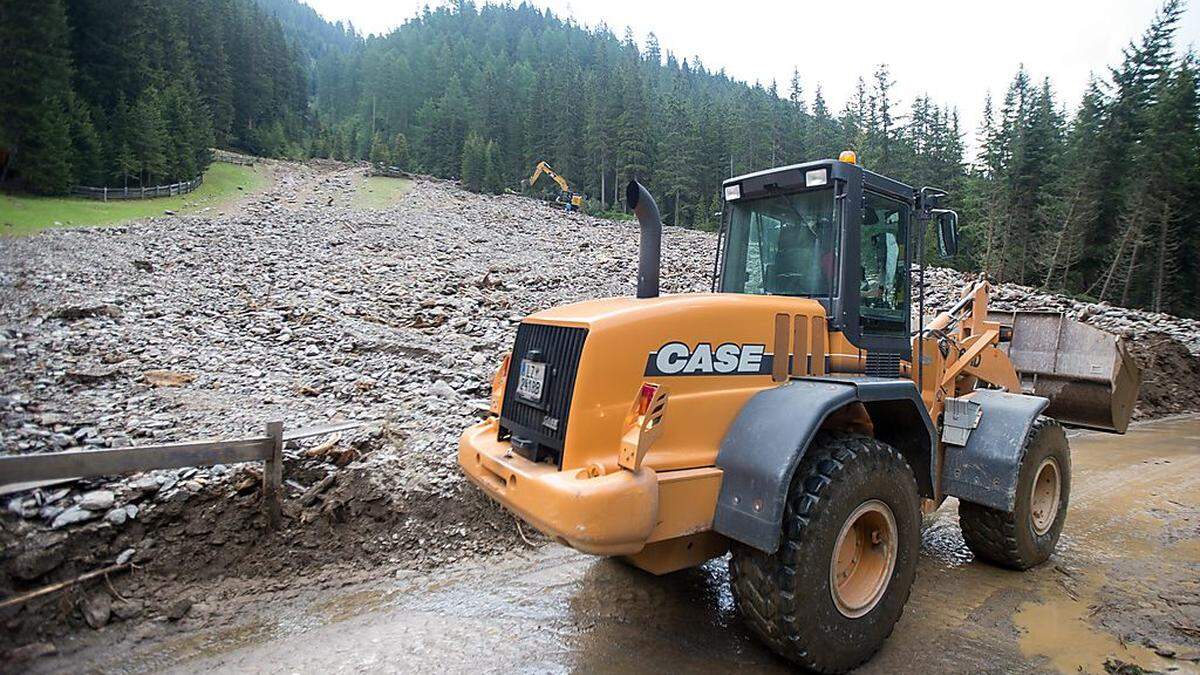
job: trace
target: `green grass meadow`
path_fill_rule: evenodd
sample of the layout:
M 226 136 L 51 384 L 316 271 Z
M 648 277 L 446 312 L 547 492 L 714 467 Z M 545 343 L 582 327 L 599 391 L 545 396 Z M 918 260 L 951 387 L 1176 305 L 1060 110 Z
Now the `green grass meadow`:
M 263 189 L 270 180 L 263 165 L 246 166 L 223 163 L 213 163 L 205 174 L 204 182 L 197 190 L 184 195 L 138 200 L 115 200 L 107 202 L 73 197 L 45 197 L 4 193 L 0 193 L 0 235 L 25 235 L 56 227 L 80 227 L 115 224 L 131 220 L 161 215 L 167 210 L 179 213 L 193 213 L 207 207 L 220 208 L 247 194 Z
M 397 203 L 412 188 L 413 182 L 408 179 L 377 176 L 365 178 L 357 187 L 351 199 L 351 205 L 358 209 L 379 209 L 388 207 Z

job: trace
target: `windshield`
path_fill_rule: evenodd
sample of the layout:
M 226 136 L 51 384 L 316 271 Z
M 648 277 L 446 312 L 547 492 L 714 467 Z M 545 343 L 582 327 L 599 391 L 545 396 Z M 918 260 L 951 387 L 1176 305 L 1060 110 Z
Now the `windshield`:
M 834 289 L 834 255 L 837 232 L 834 222 L 834 197 L 832 188 L 726 204 L 730 210 L 721 287 L 724 292 L 800 296 L 830 296 Z

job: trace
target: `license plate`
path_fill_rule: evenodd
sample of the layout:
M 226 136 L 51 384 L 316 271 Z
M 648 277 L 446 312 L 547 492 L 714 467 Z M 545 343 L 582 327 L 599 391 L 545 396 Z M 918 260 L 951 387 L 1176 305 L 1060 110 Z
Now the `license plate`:
M 545 385 L 546 363 L 538 362 L 523 359 L 521 363 L 516 393 L 521 398 L 534 402 L 541 403 Z

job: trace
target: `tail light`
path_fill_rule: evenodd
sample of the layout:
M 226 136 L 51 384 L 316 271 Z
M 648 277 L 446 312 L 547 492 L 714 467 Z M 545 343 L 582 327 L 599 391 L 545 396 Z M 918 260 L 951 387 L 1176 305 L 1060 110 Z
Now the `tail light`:
M 635 405 L 636 416 L 645 415 L 649 410 L 654 397 L 660 387 L 657 384 L 645 383 L 641 386 L 638 399 Z
M 504 397 L 505 390 L 511 358 L 511 351 L 503 357 L 501 364 L 492 379 L 490 404 L 489 409 L 494 415 L 499 416 L 501 412 L 501 408 Z
M 668 397 L 666 388 L 653 383 L 643 383 L 626 417 L 621 445 L 618 455 L 618 466 L 631 471 L 637 471 L 650 447 L 662 432 L 662 422 Z

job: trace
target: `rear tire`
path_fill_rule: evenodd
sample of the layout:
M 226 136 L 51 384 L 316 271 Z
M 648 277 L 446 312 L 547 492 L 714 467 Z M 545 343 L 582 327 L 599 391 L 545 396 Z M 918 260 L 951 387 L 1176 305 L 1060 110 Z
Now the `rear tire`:
M 1029 569 L 1047 560 L 1055 551 L 1065 520 L 1069 502 L 1071 461 L 1068 442 L 1064 431 L 1057 421 L 1047 417 L 1038 417 L 1025 441 L 1018 477 L 1015 505 L 1011 513 L 964 501 L 959 502 L 960 527 L 966 544 L 979 559 L 999 566 L 1017 570 Z
M 915 477 L 905 458 L 889 446 L 868 436 L 840 433 L 820 433 L 795 473 L 787 499 L 780 547 L 771 555 L 741 544 L 735 545 L 730 566 L 734 597 L 747 625 L 774 651 L 798 665 L 821 673 L 842 673 L 863 664 L 883 645 L 902 613 L 914 580 L 920 540 L 920 502 Z

